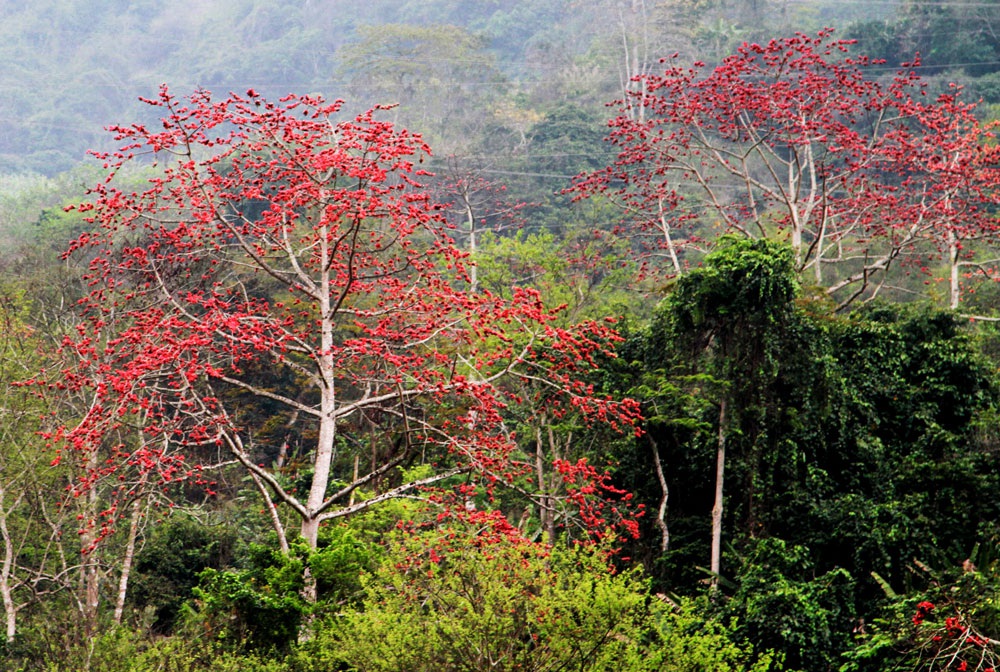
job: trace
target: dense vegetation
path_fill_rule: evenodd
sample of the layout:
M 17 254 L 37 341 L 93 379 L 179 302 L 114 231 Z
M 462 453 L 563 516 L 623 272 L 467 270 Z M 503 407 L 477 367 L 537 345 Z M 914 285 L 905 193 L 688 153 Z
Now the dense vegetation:
M 124 671 L 517 670 L 991 670 L 1000 665 L 1000 433 L 1000 337 L 997 333 L 998 151 L 991 124 L 1000 103 L 997 2 L 899 2 L 874 15 L 858 5 L 724 0 L 453 2 L 194 2 L 183 15 L 156 1 L 51 3 L 4 11 L 4 131 L 0 141 L 0 564 L 5 669 Z

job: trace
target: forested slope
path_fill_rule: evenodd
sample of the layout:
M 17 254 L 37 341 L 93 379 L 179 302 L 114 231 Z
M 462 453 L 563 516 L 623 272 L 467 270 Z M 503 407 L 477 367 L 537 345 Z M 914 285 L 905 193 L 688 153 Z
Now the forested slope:
M 1000 478 L 997 471 L 1000 149 L 994 137 L 1000 63 L 996 2 L 805 3 L 750 1 L 271 2 L 202 0 L 178 10 L 167 2 L 56 2 L 3 8 L 0 140 L 0 577 L 7 669 L 42 670 L 989 670 L 1000 660 Z

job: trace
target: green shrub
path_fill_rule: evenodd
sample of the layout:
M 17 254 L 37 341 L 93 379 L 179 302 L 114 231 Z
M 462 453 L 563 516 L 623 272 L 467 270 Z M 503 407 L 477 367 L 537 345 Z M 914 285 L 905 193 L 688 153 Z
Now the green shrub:
M 649 595 L 647 583 L 636 570 L 617 573 L 610 570 L 605 550 L 558 546 L 552 549 L 522 541 L 486 541 L 471 530 L 449 531 L 395 537 L 382 564 L 362 578 L 365 591 L 360 610 L 346 610 L 326 620 L 296 655 L 296 668 L 306 672 L 346 669 L 368 672 L 513 671 L 568 669 L 584 671 L 649 672 L 731 671 L 748 669 L 749 647 L 736 646 L 729 638 L 729 629 L 698 617 L 691 607 L 680 608 Z M 753 669 L 769 670 L 770 658 L 764 655 Z

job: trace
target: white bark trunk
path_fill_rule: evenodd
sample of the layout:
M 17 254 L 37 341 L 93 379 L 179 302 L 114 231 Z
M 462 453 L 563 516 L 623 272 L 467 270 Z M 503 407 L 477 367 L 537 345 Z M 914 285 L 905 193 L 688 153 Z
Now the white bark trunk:
M 333 336 L 332 294 L 333 290 L 329 269 L 324 269 L 321 276 L 319 301 L 321 341 L 318 356 L 318 363 L 321 385 L 320 419 L 313 475 L 300 533 L 310 548 L 315 549 L 318 543 L 319 513 L 325 498 L 330 476 L 336 437 L 336 431 L 334 415 L 335 405 L 334 370 L 332 352 L 334 343 Z M 327 227 L 323 226 L 319 232 L 320 258 L 327 259 L 330 253 Z
M 720 404 L 715 492 L 715 500 L 712 512 L 712 535 L 710 569 L 712 575 L 711 584 L 713 588 L 717 587 L 719 575 L 721 570 L 721 549 L 723 502 L 723 493 L 725 458 L 726 440 L 726 402 L 724 399 Z
M 657 444 L 652 438 L 649 438 L 653 456 L 654 464 L 661 489 L 662 495 L 658 509 L 658 513 L 656 521 L 657 525 L 661 532 L 661 551 L 664 552 L 668 550 L 670 537 L 669 530 L 666 520 L 666 515 L 669 496 L 669 489 L 662 466 Z
M 960 266 L 959 262 L 960 252 L 958 241 L 953 231 L 949 230 L 947 236 L 950 278 L 949 279 L 949 307 L 954 310 L 959 307 L 961 295 L 960 274 L 959 270 Z
M 4 610 L 6 631 L 6 641 L 10 642 L 15 638 L 17 628 L 16 621 L 17 611 L 13 598 L 13 588 L 12 584 L 13 564 L 15 552 L 7 523 L 7 510 L 5 506 L 5 491 L 0 487 L 0 533 L 4 546 L 2 569 L 0 569 L 0 594 L 2 598 Z
M 132 565 L 134 560 L 135 550 L 141 516 L 141 497 L 133 501 L 128 537 L 119 580 L 118 590 L 113 618 L 116 624 L 121 624 L 125 604 Z
M 464 194 L 463 198 L 465 206 L 469 233 L 469 251 L 471 263 L 469 266 L 470 290 L 470 294 L 476 294 L 478 290 L 478 276 L 476 264 L 477 242 L 476 219 L 468 194 Z
M 671 262 L 676 275 L 681 275 L 682 271 L 677 253 L 676 246 L 671 235 L 671 227 L 667 219 L 662 197 L 658 201 L 659 217 L 661 229 Z

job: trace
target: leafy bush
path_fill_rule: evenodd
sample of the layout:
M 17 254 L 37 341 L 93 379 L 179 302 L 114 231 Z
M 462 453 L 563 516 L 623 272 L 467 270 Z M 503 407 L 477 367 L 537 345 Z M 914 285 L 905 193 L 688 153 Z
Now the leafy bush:
M 340 613 L 317 630 L 315 638 L 297 653 L 298 667 L 307 672 L 335 669 L 396 672 L 504 670 L 524 672 L 555 669 L 637 671 L 748 670 L 749 650 L 732 642 L 728 628 L 718 623 L 708 623 L 689 606 L 678 607 L 648 594 L 647 583 L 636 570 L 614 573 L 609 567 L 606 549 L 559 546 L 552 548 L 517 540 L 496 541 L 485 527 L 396 536 L 384 561 L 362 579 L 365 593 L 361 610 Z M 771 658 L 763 655 L 753 670 L 769 670 Z
M 155 612 L 154 629 L 162 635 L 170 631 L 183 603 L 191 597 L 191 590 L 198 584 L 198 575 L 206 569 L 221 569 L 231 561 L 236 535 L 226 527 L 208 527 L 186 516 L 176 516 L 157 527 L 136 558 L 135 568 L 130 585 L 130 602 L 139 609 L 150 608 Z
M 202 672 L 207 669 L 216 672 L 294 672 L 282 658 L 223 651 L 209 641 L 176 637 L 154 637 L 145 632 L 118 627 L 109 629 L 85 643 L 78 643 L 56 656 L 41 660 L 25 661 L 20 666 L 9 660 L 3 669 L 13 672 L 131 672 Z
M 194 600 L 188 603 L 184 615 L 184 630 L 189 634 L 198 633 L 233 650 L 287 651 L 297 639 L 300 624 L 309 607 L 302 596 L 304 563 L 301 557 L 284 554 L 260 545 L 251 545 L 251 563 L 248 569 L 219 570 L 207 569 L 199 575 L 199 585 L 193 588 Z
M 945 669 L 972 672 L 991 672 L 1000 667 L 1000 563 L 998 558 L 1000 547 L 994 538 L 984 547 L 977 547 L 961 567 L 939 572 L 916 560 L 912 567 L 914 573 L 926 582 L 925 588 L 898 596 L 887 586 L 888 602 L 883 612 L 857 640 L 856 645 L 846 656 L 848 661 L 841 669 L 845 672 L 875 672 L 886 669 L 906 669 L 920 672 Z

